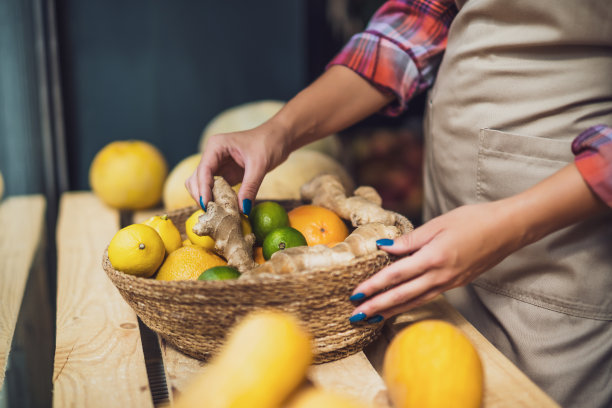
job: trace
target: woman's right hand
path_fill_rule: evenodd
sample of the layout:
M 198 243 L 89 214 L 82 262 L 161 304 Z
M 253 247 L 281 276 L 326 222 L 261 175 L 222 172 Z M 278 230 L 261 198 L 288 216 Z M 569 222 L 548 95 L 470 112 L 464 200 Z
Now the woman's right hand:
M 290 152 L 288 137 L 288 130 L 277 121 L 271 120 L 256 128 L 245 131 L 213 135 L 206 141 L 200 162 L 196 170 L 186 181 L 185 185 L 195 201 L 204 207 L 212 198 L 213 176 L 222 176 L 232 185 L 242 182 L 238 195 L 238 199 L 244 213 L 248 215 L 253 201 L 266 173 L 274 168 L 284 161 Z

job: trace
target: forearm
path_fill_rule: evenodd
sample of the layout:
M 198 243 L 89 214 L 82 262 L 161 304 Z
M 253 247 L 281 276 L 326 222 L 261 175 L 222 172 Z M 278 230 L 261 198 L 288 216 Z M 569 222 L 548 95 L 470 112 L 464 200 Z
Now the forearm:
M 513 233 L 512 245 L 516 245 L 516 249 L 536 241 L 553 232 L 611 209 L 590 189 L 573 163 L 572 163 L 531 188 L 515 196 L 499 201 L 502 216 L 506 223 L 505 228 Z
M 292 151 L 308 143 L 348 127 L 378 111 L 392 101 L 394 96 L 390 94 L 384 94 L 360 76 L 348 68 L 341 66 L 333 66 L 314 82 L 288 102 L 271 121 L 284 128 L 288 141 L 288 148 Z

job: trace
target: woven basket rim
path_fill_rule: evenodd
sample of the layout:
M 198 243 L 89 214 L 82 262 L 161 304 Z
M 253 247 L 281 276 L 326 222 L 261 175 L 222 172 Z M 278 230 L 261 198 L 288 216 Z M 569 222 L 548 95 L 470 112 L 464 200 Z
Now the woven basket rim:
M 294 281 L 301 278 L 315 278 L 321 274 L 328 275 L 339 270 L 337 266 L 324 267 L 289 273 L 283 274 L 262 273 L 250 275 L 234 279 L 214 281 L 186 280 L 165 281 L 131 275 L 118 270 L 112 267 L 108 258 L 108 245 L 104 251 L 103 260 L 103 266 L 108 275 L 114 281 L 115 279 L 122 280 L 139 285 L 145 284 L 153 288 L 163 288 L 165 289 L 173 287 L 177 289 L 220 288 L 245 287 L 273 282 L 278 283 L 285 281 Z M 374 252 L 354 259 L 343 265 L 343 269 L 354 267 L 381 256 L 389 257 L 388 253 L 382 250 L 378 250 Z

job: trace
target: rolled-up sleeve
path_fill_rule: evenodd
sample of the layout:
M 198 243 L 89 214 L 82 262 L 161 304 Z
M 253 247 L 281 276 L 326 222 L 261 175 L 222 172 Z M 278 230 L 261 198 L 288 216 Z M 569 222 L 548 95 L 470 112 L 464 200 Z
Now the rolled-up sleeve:
M 612 208 L 612 127 L 604 125 L 597 125 L 588 129 L 579 135 L 572 143 L 572 150 L 575 156 L 575 163 L 577 168 L 586 182 L 599 198 Z
M 332 61 L 327 66 L 343 65 L 353 70 L 383 92 L 395 94 L 396 100 L 384 109 L 383 113 L 392 116 L 396 116 L 405 110 L 411 98 L 432 85 L 442 54 L 446 47 L 449 27 L 457 12 L 455 2 L 451 0 L 392 0 L 386 2 L 374 15 L 363 32 L 355 35 Z

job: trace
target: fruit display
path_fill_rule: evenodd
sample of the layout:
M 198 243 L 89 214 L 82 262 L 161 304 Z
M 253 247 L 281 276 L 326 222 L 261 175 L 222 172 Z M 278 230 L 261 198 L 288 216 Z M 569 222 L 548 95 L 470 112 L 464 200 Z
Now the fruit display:
M 481 406 L 483 397 L 483 369 L 478 353 L 464 334 L 451 324 L 437 320 L 424 320 L 407 327 L 395 336 L 386 351 L 383 366 L 383 378 L 387 386 L 390 398 L 396 408 L 440 408 L 453 406 L 477 408 Z
M 147 142 L 139 141 L 116 141 L 107 145 L 97 153 L 92 162 L 89 172 L 90 185 L 95 194 L 108 206 L 119 209 L 137 210 L 149 208 L 160 202 L 162 195 L 162 191 L 168 170 L 166 162 L 160 151 Z

